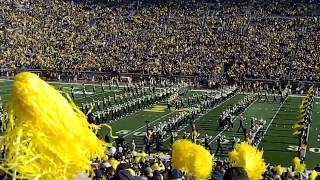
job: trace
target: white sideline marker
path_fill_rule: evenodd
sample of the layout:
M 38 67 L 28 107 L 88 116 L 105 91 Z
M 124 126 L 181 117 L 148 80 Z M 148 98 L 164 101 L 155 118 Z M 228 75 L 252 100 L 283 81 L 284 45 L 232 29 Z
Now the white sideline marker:
M 271 125 L 275 118 L 279 112 L 281 108 L 286 101 L 288 97 L 284 100 L 284 101 L 279 107 L 276 113 L 275 113 L 267 127 L 262 136 L 263 139 L 264 137 Z M 261 141 L 260 140 L 256 146 L 259 146 L 260 142 L 263 140 L 261 138 Z

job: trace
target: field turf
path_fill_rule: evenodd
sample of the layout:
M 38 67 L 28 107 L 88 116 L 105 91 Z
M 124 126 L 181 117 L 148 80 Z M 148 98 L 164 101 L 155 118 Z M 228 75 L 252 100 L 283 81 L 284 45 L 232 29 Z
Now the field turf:
M 266 161 L 272 165 L 281 165 L 287 167 L 292 166 L 292 160 L 297 154 L 298 137 L 293 135 L 292 125 L 298 120 L 298 109 L 303 97 L 289 96 L 282 105 L 278 102 L 281 100 L 277 96 L 277 102 L 272 102 L 273 98 L 269 97 L 269 102 L 263 102 L 255 101 L 244 111 L 243 116 L 246 117 L 245 125 L 248 129 L 250 125 L 250 117 L 256 117 L 259 119 L 263 119 L 267 122 L 263 129 L 265 135 L 258 147 L 264 150 L 264 157 Z M 223 153 L 218 152 L 214 157 L 218 159 L 226 159 L 231 148 L 231 143 L 234 138 L 243 139 L 243 131 L 237 132 L 239 125 L 239 117 L 234 122 L 234 128 L 229 130 L 225 129 L 218 129 L 218 117 L 226 108 L 231 107 L 239 101 L 244 98 L 244 95 L 237 94 L 229 98 L 207 111 L 196 119 L 196 126 L 200 134 L 198 143 L 203 143 L 205 133 L 210 137 L 210 143 L 213 153 L 216 149 L 216 140 L 219 134 L 223 137 Z M 147 109 L 138 111 L 116 120 L 110 123 L 113 129 L 113 133 L 124 136 L 129 144 L 134 139 L 138 150 L 142 150 L 143 146 L 143 137 L 146 130 L 146 119 L 150 122 L 151 127 L 160 122 L 167 121 L 169 117 L 174 116 L 178 111 L 156 111 L 159 109 L 164 109 L 166 104 L 159 103 Z M 320 161 L 320 120 L 319 116 L 320 108 L 319 99 L 315 98 L 313 106 L 312 124 L 309 132 L 306 160 L 307 168 L 314 168 Z M 96 86 L 96 93 L 88 95 L 86 98 L 80 93 L 82 84 L 54 83 L 50 83 L 54 86 L 66 92 L 70 92 L 71 85 L 79 89 L 79 94 L 75 94 L 75 101 L 78 105 L 84 102 L 89 102 L 93 100 L 101 100 L 105 97 L 112 96 L 123 92 L 123 88 L 111 87 L 106 86 L 103 93 L 99 85 L 86 84 L 86 89 L 89 93 L 93 91 L 93 86 Z M 0 91 L 1 101 L 4 105 L 8 100 L 12 81 L 0 80 Z M 187 132 L 190 136 L 191 128 L 188 124 L 179 129 L 178 136 L 181 137 L 183 132 Z M 109 133 L 107 129 L 101 129 L 99 133 L 101 137 Z M 170 137 L 168 134 L 165 138 L 165 144 L 168 148 Z M 196 93 L 202 93 L 197 91 L 190 91 L 187 96 Z

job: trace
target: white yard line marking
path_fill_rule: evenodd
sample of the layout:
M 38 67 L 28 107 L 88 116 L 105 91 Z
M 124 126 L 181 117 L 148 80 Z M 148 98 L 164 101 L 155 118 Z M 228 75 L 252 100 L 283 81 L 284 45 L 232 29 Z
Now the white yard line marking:
M 0 86 L 0 92 L 5 92 L 10 91 L 11 87 L 11 84 L 9 85 Z M 5 89 L 3 88 L 6 87 Z M 7 94 L 6 92 L 5 94 Z M 7 88 L 8 87 L 10 88 Z
M 262 139 L 258 142 L 256 146 L 258 147 L 265 135 L 273 122 L 275 118 L 278 114 L 279 113 L 281 108 L 282 108 L 283 104 L 285 103 L 288 98 L 288 96 L 284 101 L 279 107 L 276 113 L 275 113 L 267 127 L 262 136 Z
M 239 117 L 241 115 L 245 113 L 257 100 L 258 99 L 255 100 L 241 113 L 237 116 L 233 122 L 235 122 Z M 219 135 L 220 136 L 223 132 L 226 132 L 224 131 L 228 128 L 226 127 L 213 138 L 215 139 L 212 139 L 209 143 L 209 145 L 217 139 Z
M 238 94 L 236 94 L 232 96 L 222 102 L 213 108 L 208 110 L 208 111 L 197 118 L 196 119 L 194 122 L 196 122 L 204 116 L 208 114 L 210 112 L 219 107 L 223 104 L 231 99 L 237 95 Z M 187 128 L 188 126 L 187 124 L 187 126 L 177 131 L 179 132 Z M 168 140 L 169 138 L 170 140 L 170 135 L 168 138 L 164 139 L 164 142 Z
M 9 87 L 13 85 L 11 84 L 6 84 L 4 85 L 0 85 L 1 89 L 3 87 Z
M 307 142 L 308 142 L 310 133 L 311 124 L 309 123 L 307 128 L 308 128 L 307 136 L 306 140 L 307 138 Z M 305 148 L 303 152 L 303 156 L 305 160 L 307 153 L 307 148 Z M 315 104 L 312 104 L 311 113 L 310 118 L 311 116 L 311 121 L 309 122 L 312 122 L 312 118 L 313 110 L 312 112 L 313 108 L 313 105 Z
M 99 95 L 105 94 L 108 92 L 101 92 L 103 93 L 98 93 L 86 96 L 87 97 L 75 98 L 75 100 L 80 100 L 93 97 Z
M 288 97 L 307 97 L 305 95 L 301 95 L 292 94 L 288 95 Z M 242 92 L 238 94 L 248 94 L 246 95 L 251 94 L 258 95 L 258 93 L 250 93 L 246 92 Z M 281 95 L 275 94 L 266 94 L 269 96 L 273 96 L 274 95 L 278 97 Z M 320 99 L 320 96 L 314 96 L 315 99 Z
M 169 113 L 158 118 L 153 121 L 151 121 L 149 125 L 154 124 L 156 122 L 160 121 L 161 119 L 174 113 L 176 111 L 173 111 Z M 146 127 L 146 125 L 145 125 L 141 127 L 123 136 L 126 137 L 130 135 L 133 134 L 138 131 Z

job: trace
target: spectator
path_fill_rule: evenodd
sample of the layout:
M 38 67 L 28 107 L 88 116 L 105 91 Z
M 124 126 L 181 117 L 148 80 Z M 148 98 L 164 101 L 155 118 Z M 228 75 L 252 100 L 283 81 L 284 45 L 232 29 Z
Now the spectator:
M 243 168 L 237 167 L 234 167 L 227 169 L 226 173 L 224 175 L 223 179 L 226 180 L 247 180 L 249 179 L 247 174 L 245 170 Z
M 144 176 L 146 177 L 150 180 L 152 179 L 153 175 L 153 171 L 150 167 L 146 167 L 144 171 Z

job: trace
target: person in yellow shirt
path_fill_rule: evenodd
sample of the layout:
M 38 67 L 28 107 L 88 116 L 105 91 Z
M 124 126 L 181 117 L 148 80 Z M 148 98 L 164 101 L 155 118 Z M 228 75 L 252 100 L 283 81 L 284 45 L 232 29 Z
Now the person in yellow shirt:
M 198 135 L 198 132 L 197 132 L 195 124 L 193 124 L 192 127 L 191 138 L 193 143 L 196 143 Z

